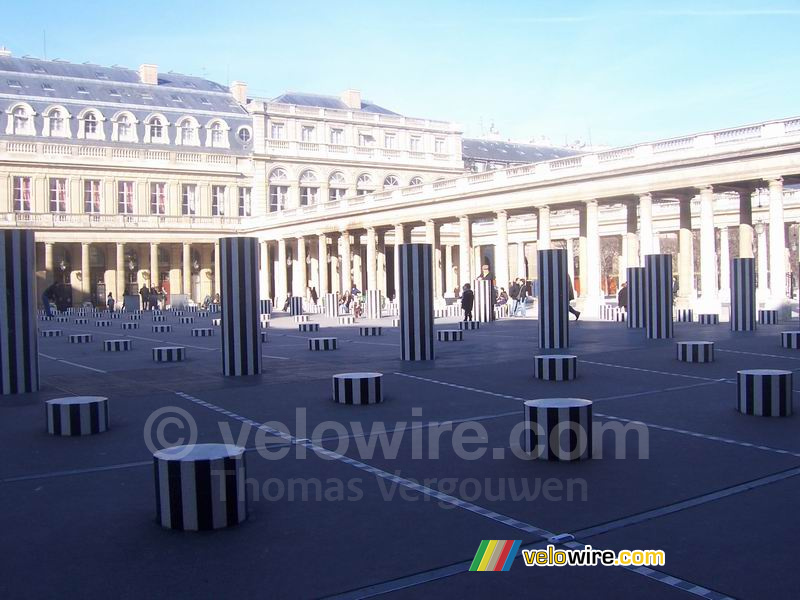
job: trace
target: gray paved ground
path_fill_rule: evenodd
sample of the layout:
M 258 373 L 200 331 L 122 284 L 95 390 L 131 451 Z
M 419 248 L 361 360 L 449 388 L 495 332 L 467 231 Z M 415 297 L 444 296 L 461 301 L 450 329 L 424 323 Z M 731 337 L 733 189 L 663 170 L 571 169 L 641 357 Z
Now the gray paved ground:
M 45 322 L 39 328 L 64 330 L 64 338 L 40 338 L 42 392 L 1 399 L 0 513 L 2 517 L 0 597 L 6 598 L 97 597 L 146 598 L 319 597 L 483 597 L 500 593 L 577 598 L 680 597 L 797 598 L 800 585 L 792 542 L 800 522 L 796 507 L 800 486 L 800 442 L 798 417 L 775 419 L 742 416 L 734 410 L 737 368 L 800 368 L 800 352 L 781 349 L 779 331 L 796 329 L 796 323 L 760 327 L 756 333 L 730 333 L 726 325 L 675 324 L 675 340 L 716 340 L 717 362 L 687 365 L 674 360 L 674 341 L 651 341 L 617 323 L 571 322 L 572 352 L 579 356 L 579 378 L 571 382 L 539 382 L 532 378 L 532 356 L 538 353 L 534 320 L 505 320 L 465 333 L 463 343 L 438 343 L 435 364 L 404 364 L 399 361 L 399 332 L 385 319 L 382 337 L 359 337 L 357 326 L 337 327 L 321 316 L 311 317 L 323 326 L 320 334 L 300 334 L 290 318 L 277 316 L 271 321 L 262 377 L 222 378 L 218 337 L 190 338 L 189 329 L 210 324 L 210 317 L 187 326 L 168 316 L 174 332 L 155 335 L 145 314 L 139 330 L 123 332 L 117 320 L 111 328 Z M 248 446 L 250 516 L 240 527 L 208 533 L 180 533 L 162 529 L 155 520 L 151 458 L 143 433 L 149 415 L 167 406 L 190 414 L 200 442 L 222 442 L 222 429 L 239 438 L 244 420 L 283 422 L 296 439 L 321 437 L 316 446 L 342 453 L 332 461 L 306 446 L 269 437 L 270 451 L 289 448 L 286 457 L 270 461 L 256 453 L 256 430 L 245 431 L 239 442 Z M 570 464 L 521 460 L 513 455 L 509 432 L 522 418 L 522 399 L 576 396 L 593 400 L 596 422 L 645 422 L 647 459 L 635 434 L 626 436 L 619 459 L 611 434 L 601 439 L 602 459 Z M 547 535 L 565 533 L 598 549 L 664 548 L 667 565 L 647 574 L 617 567 L 526 568 L 519 556 L 508 573 L 493 575 L 466 572 L 482 539 L 522 539 L 522 547 L 543 547 Z M 43 401 L 66 395 L 107 395 L 113 428 L 105 434 L 81 438 L 56 438 L 45 433 Z M 384 372 L 385 404 L 366 407 L 338 406 L 330 401 L 330 377 L 339 371 Z M 474 461 L 457 456 L 448 432 L 429 445 L 430 422 L 479 421 L 486 435 L 475 446 L 489 449 Z M 395 454 L 364 455 L 363 446 L 380 423 L 398 440 Z M 150 349 L 163 344 L 187 345 L 188 361 L 178 364 L 153 364 Z M 308 352 L 305 339 L 317 335 L 335 335 L 341 344 L 336 352 Z M 131 337 L 133 352 L 102 353 L 100 339 Z M 66 336 L 79 331 L 95 334 L 92 345 L 69 345 Z M 325 421 L 341 422 L 345 435 L 330 429 L 313 433 Z M 172 442 L 188 432 L 167 426 L 164 433 Z M 308 497 L 303 499 L 299 479 L 308 480 Z

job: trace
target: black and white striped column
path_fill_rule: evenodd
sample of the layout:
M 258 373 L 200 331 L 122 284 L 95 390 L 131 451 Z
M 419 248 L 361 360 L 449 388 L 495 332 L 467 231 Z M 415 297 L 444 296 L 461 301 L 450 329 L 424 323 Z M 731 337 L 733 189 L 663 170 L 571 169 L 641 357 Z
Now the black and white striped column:
M 80 436 L 96 434 L 107 431 L 109 427 L 108 405 L 106 397 L 94 396 L 77 396 L 53 399 L 46 402 L 47 432 L 53 435 L 68 436 Z
M 0 394 L 11 394 L 35 392 L 39 389 L 38 343 L 36 333 L 36 316 L 34 234 L 33 230 L 1 230 L 0 237 Z
M 172 329 L 171 325 L 167 324 L 161 324 L 159 325 L 153 325 L 151 326 L 151 330 L 152 332 L 161 333 L 168 333 L 172 331 Z
M 213 336 L 214 332 L 214 328 L 191 328 L 191 337 L 209 337 Z
M 324 311 L 324 315 L 331 318 L 334 318 L 338 316 L 339 304 L 339 300 L 338 293 L 326 293 L 323 298 Z
M 260 307 L 258 299 L 258 239 L 253 237 L 228 237 L 220 239 L 221 287 L 224 300 L 222 308 L 222 359 L 223 375 L 230 376 L 254 375 L 261 373 L 261 347 L 259 337 L 259 313 Z
M 356 320 L 354 316 L 352 315 L 344 315 L 338 317 L 338 324 L 341 325 L 351 325 L 355 324 Z
M 698 320 L 699 324 L 704 325 L 719 325 L 719 315 L 715 313 L 702 313 L 698 315 Z
M 677 352 L 677 360 L 684 362 L 703 363 L 714 361 L 714 343 L 709 341 L 686 341 L 682 342 L 677 342 L 676 348 Z
M 399 294 L 400 307 L 401 361 L 425 361 L 434 359 L 433 309 L 432 244 L 412 244 L 398 244 Z
M 93 338 L 92 334 L 69 334 L 69 343 L 77 344 L 86 343 L 90 343 Z
M 781 333 L 782 348 L 793 349 L 800 349 L 800 331 L 787 331 Z
M 737 409 L 743 414 L 759 416 L 788 416 L 792 414 L 792 372 L 784 370 L 755 369 L 737 371 L 738 393 L 738 400 Z
M 592 458 L 592 401 L 574 398 L 553 398 L 549 399 L 529 400 L 524 402 L 526 431 L 525 429 L 526 444 L 524 449 L 535 458 L 543 460 L 562 461 L 584 460 Z
M 299 332 L 318 332 L 320 327 L 318 323 L 299 323 L 298 328 Z
M 185 360 L 186 352 L 185 347 L 177 346 L 173 346 L 169 347 L 154 347 L 152 350 L 152 357 L 155 362 L 179 362 Z
M 490 322 L 495 320 L 495 295 L 493 286 L 491 281 L 482 279 L 475 282 L 474 297 L 474 320 L 480 322 Z
M 299 296 L 291 296 L 290 299 L 290 315 L 295 316 L 304 314 L 303 305 L 303 298 Z
M 645 329 L 647 339 L 664 339 L 673 337 L 673 290 L 672 267 L 672 255 L 666 254 L 652 254 L 645 256 Z
M 438 341 L 443 342 L 454 342 L 463 340 L 463 330 L 437 330 L 437 337 Z
M 259 302 L 259 311 L 261 315 L 271 315 L 273 308 L 272 299 L 261 299 Z
M 333 393 L 333 400 L 337 403 L 355 405 L 375 404 L 383 402 L 382 383 L 382 374 L 375 372 L 366 372 L 364 373 L 347 373 L 335 374 L 332 379 Z
M 628 288 L 627 327 L 632 328 L 640 329 L 645 327 L 645 282 L 644 267 L 628 267 L 626 270 L 627 274 Z
M 331 337 L 324 337 L 322 338 L 310 338 L 308 341 L 309 350 L 314 351 L 328 351 L 337 349 L 337 338 Z
M 158 315 L 154 314 L 152 317 L 152 322 L 153 322 L 157 323 L 166 322 L 166 316 L 162 315 Z
M 295 323 L 305 323 L 310 322 L 310 315 L 306 314 L 302 314 L 298 315 L 295 315 L 293 318 Z
M 135 322 L 123 322 L 121 325 L 122 330 L 134 330 L 139 329 L 139 323 Z
M 573 355 L 538 355 L 534 357 L 534 376 L 538 379 L 556 381 L 572 380 L 576 378 L 577 374 L 577 356 Z
M 63 334 L 63 330 L 57 329 L 52 329 L 48 330 L 42 330 L 40 331 L 41 337 L 61 337 Z
M 763 325 L 769 325 L 778 324 L 778 310 L 774 309 L 758 309 L 758 324 Z
M 381 309 L 382 305 L 381 292 L 377 289 L 368 289 L 366 296 L 366 317 L 369 319 L 380 319 L 382 315 Z
M 751 331 L 756 329 L 755 278 L 755 258 L 736 258 L 731 260 L 731 287 L 730 326 L 732 331 Z
M 464 330 L 478 330 L 480 327 L 480 322 L 476 321 L 459 321 L 459 329 Z
M 569 305 L 567 263 L 567 254 L 565 249 L 544 249 L 538 251 L 539 285 L 538 314 L 539 348 L 565 348 L 569 346 L 569 334 L 568 313 Z
M 103 340 L 103 350 L 107 352 L 119 352 L 128 351 L 132 350 L 132 340 L 126 339 L 119 339 L 115 340 Z
M 154 453 L 154 470 L 157 519 L 164 528 L 188 531 L 202 531 L 219 529 L 239 524 L 247 518 L 245 449 L 234 445 L 220 444 L 196 444 L 167 448 Z
M 693 309 L 676 309 L 676 318 L 677 322 L 693 322 Z
M 378 326 L 367 326 L 359 328 L 359 332 L 360 336 L 382 336 L 382 327 Z

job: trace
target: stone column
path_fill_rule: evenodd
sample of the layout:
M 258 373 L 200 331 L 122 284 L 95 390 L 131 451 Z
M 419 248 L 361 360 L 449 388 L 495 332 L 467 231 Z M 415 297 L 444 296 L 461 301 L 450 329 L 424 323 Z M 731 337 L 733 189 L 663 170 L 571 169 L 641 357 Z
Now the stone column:
M 679 245 L 678 268 L 678 291 L 677 306 L 682 309 L 689 308 L 695 296 L 694 281 L 693 240 L 691 216 L 691 197 L 679 198 Z
M 720 267 L 720 299 L 730 298 L 730 262 L 729 239 L 729 231 L 727 226 L 720 228 L 720 249 L 719 253 Z
M 621 253 L 618 259 L 618 270 L 619 286 L 621 287 L 623 283 L 627 282 L 628 249 L 626 235 L 621 235 Z
M 158 243 L 150 243 L 150 278 L 149 287 L 157 287 L 159 283 Z M 215 260 L 215 269 L 216 269 L 215 276 L 217 276 L 218 270 L 218 265 Z M 215 259 L 219 256 L 215 254 Z
M 752 188 L 739 191 L 740 206 L 739 211 L 739 258 L 753 258 L 753 234 L 752 211 L 752 194 L 754 190 Z
M 550 210 L 548 206 L 543 206 L 538 209 L 537 227 L 538 231 L 537 240 L 537 250 L 550 249 L 551 245 L 550 228 Z
M 445 292 L 452 293 L 457 285 L 453 257 L 453 245 L 445 245 L 443 250 L 444 258 L 445 280 Z
M 91 284 L 90 261 L 90 244 L 87 242 L 81 242 L 81 290 L 83 301 L 91 300 L 94 305 L 93 299 L 91 299 Z
M 439 234 L 440 226 L 435 220 L 426 220 L 425 226 L 426 243 L 431 245 L 433 254 L 433 269 L 432 273 L 433 279 L 433 292 L 434 302 L 437 302 L 442 296 L 442 267 L 440 241 L 440 236 Z
M 269 241 L 260 241 L 260 267 L 259 290 L 259 300 L 271 299 L 272 295 L 271 284 L 271 273 L 272 265 L 270 260 L 269 245 Z
M 214 292 L 215 294 L 219 293 L 221 298 L 221 264 L 220 247 L 219 242 L 215 242 L 214 247 Z
M 574 282 L 575 278 L 575 271 L 574 248 L 574 238 L 568 238 L 565 240 L 566 244 L 567 268 L 567 272 L 570 278 L 570 280 Z
M 186 295 L 189 299 L 191 296 L 191 244 L 184 242 L 182 250 L 182 293 Z
M 385 229 L 377 231 L 377 287 L 383 297 L 387 297 L 387 281 L 386 258 Z
M 700 189 L 701 204 L 700 219 L 700 226 L 701 240 L 700 244 L 701 258 L 701 287 L 702 313 L 719 313 L 719 306 L 717 276 L 717 263 L 714 222 L 713 189 L 710 185 Z
M 45 245 L 45 288 L 54 282 L 54 261 L 53 256 L 54 244 L 48 241 Z
M 286 240 L 282 238 L 278 240 L 278 257 L 275 278 L 276 285 L 275 296 L 275 306 L 281 308 L 288 295 L 287 268 L 286 264 L 287 256 Z
M 334 235 L 331 240 L 330 265 L 331 265 L 329 286 L 332 293 L 341 293 L 341 281 L 339 249 L 339 235 Z
M 296 242 L 297 246 L 292 274 L 293 274 L 292 294 L 293 296 L 305 298 L 307 285 L 306 262 L 306 249 L 304 237 L 298 237 Z
M 590 315 L 599 316 L 599 307 L 602 302 L 602 293 L 601 284 L 602 268 L 600 250 L 599 221 L 599 208 L 596 200 L 591 200 L 586 202 L 586 219 L 587 229 L 586 233 L 587 245 L 587 259 L 586 292 L 587 303 L 585 307 Z
M 578 298 L 583 302 L 585 299 L 589 288 L 587 275 L 589 270 L 588 263 L 587 236 L 587 223 L 586 206 L 578 208 L 579 235 L 578 242 L 578 265 L 579 289 L 577 293 Z M 575 286 L 575 279 L 572 280 L 573 286 Z M 583 305 L 581 302 L 581 310 Z
M 116 257 L 115 292 L 114 297 L 117 303 L 117 305 L 121 310 L 125 286 L 125 271 L 124 248 L 124 243 L 116 242 Z
M 625 268 L 642 266 L 639 256 L 639 246 L 637 232 L 638 227 L 637 216 L 637 207 L 635 203 L 631 202 L 626 204 L 627 222 L 627 227 L 624 242 L 626 245 L 627 250 L 626 254 L 627 260 Z
M 471 224 L 469 216 L 461 216 L 459 219 L 459 281 L 460 287 L 467 283 L 471 282 L 472 273 L 471 262 L 471 249 L 472 245 Z
M 517 272 L 516 276 L 527 280 L 528 276 L 525 261 L 525 245 L 524 241 L 520 240 L 516 245 L 517 257 Z
M 367 289 L 372 290 L 377 289 L 377 235 L 374 227 L 368 227 L 366 230 L 366 263 Z
M 350 235 L 349 231 L 345 230 L 340 233 L 340 248 L 341 266 L 340 270 L 341 274 L 342 291 L 346 292 L 351 290 L 353 281 L 352 282 L 351 254 Z
M 650 193 L 639 194 L 639 247 L 642 258 L 643 256 L 654 253 L 652 214 L 652 197 Z
M 323 233 L 318 233 L 318 265 L 319 273 L 318 277 L 319 281 L 319 288 L 318 292 L 320 297 L 329 292 L 328 281 L 328 251 L 327 236 Z
M 503 287 L 508 291 L 509 283 L 509 268 L 508 245 L 508 216 L 505 210 L 496 211 L 495 224 L 496 229 L 495 252 L 495 263 L 494 268 L 498 288 Z
M 770 276 L 769 283 L 771 299 L 773 303 L 773 308 L 777 308 L 780 304 L 786 300 L 786 285 L 785 232 L 783 214 L 783 178 L 768 179 L 769 191 L 769 268 Z
M 759 302 L 763 302 L 767 300 L 770 295 L 768 275 L 767 237 L 766 228 L 763 223 L 759 222 L 755 228 L 757 236 L 757 293 Z

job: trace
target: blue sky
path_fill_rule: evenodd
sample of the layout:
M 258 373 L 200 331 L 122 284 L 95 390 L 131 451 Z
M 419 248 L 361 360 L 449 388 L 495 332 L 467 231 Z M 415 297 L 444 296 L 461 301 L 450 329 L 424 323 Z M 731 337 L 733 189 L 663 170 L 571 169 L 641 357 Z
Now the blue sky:
M 335 1 L 194 2 L 141 0 L 132 5 L 86 1 L 79 3 L 42 1 L 32 10 L 4 11 L 0 41 L 18 55 L 42 56 L 46 29 L 47 57 L 135 67 L 144 62 L 157 63 L 161 69 L 206 76 L 217 81 L 246 80 L 253 95 L 274 96 L 286 90 L 336 94 L 349 87 L 360 89 L 364 97 L 405 115 L 453 120 L 463 125 L 467 135 L 480 135 L 493 122 L 503 137 L 523 139 L 544 134 L 557 141 L 591 138 L 594 144 L 620 145 L 800 114 L 798 77 L 800 2 L 778 1 L 673 2 L 537 1 L 414 0 L 365 2 Z

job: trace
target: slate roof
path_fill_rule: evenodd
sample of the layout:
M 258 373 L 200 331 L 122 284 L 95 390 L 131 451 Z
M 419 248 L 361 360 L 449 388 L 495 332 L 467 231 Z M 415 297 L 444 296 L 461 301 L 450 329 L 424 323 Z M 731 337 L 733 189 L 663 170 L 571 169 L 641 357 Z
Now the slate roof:
M 462 138 L 462 156 L 465 161 L 470 159 L 514 163 L 529 163 L 545 161 L 578 154 L 575 150 L 564 148 L 530 144 L 526 144 L 480 139 Z
M 317 94 L 288 92 L 277 97 L 271 100 L 271 102 L 342 110 L 351 110 L 339 97 Z M 399 116 L 399 114 L 382 107 L 374 104 L 367 100 L 361 100 L 361 111 L 365 112 Z

